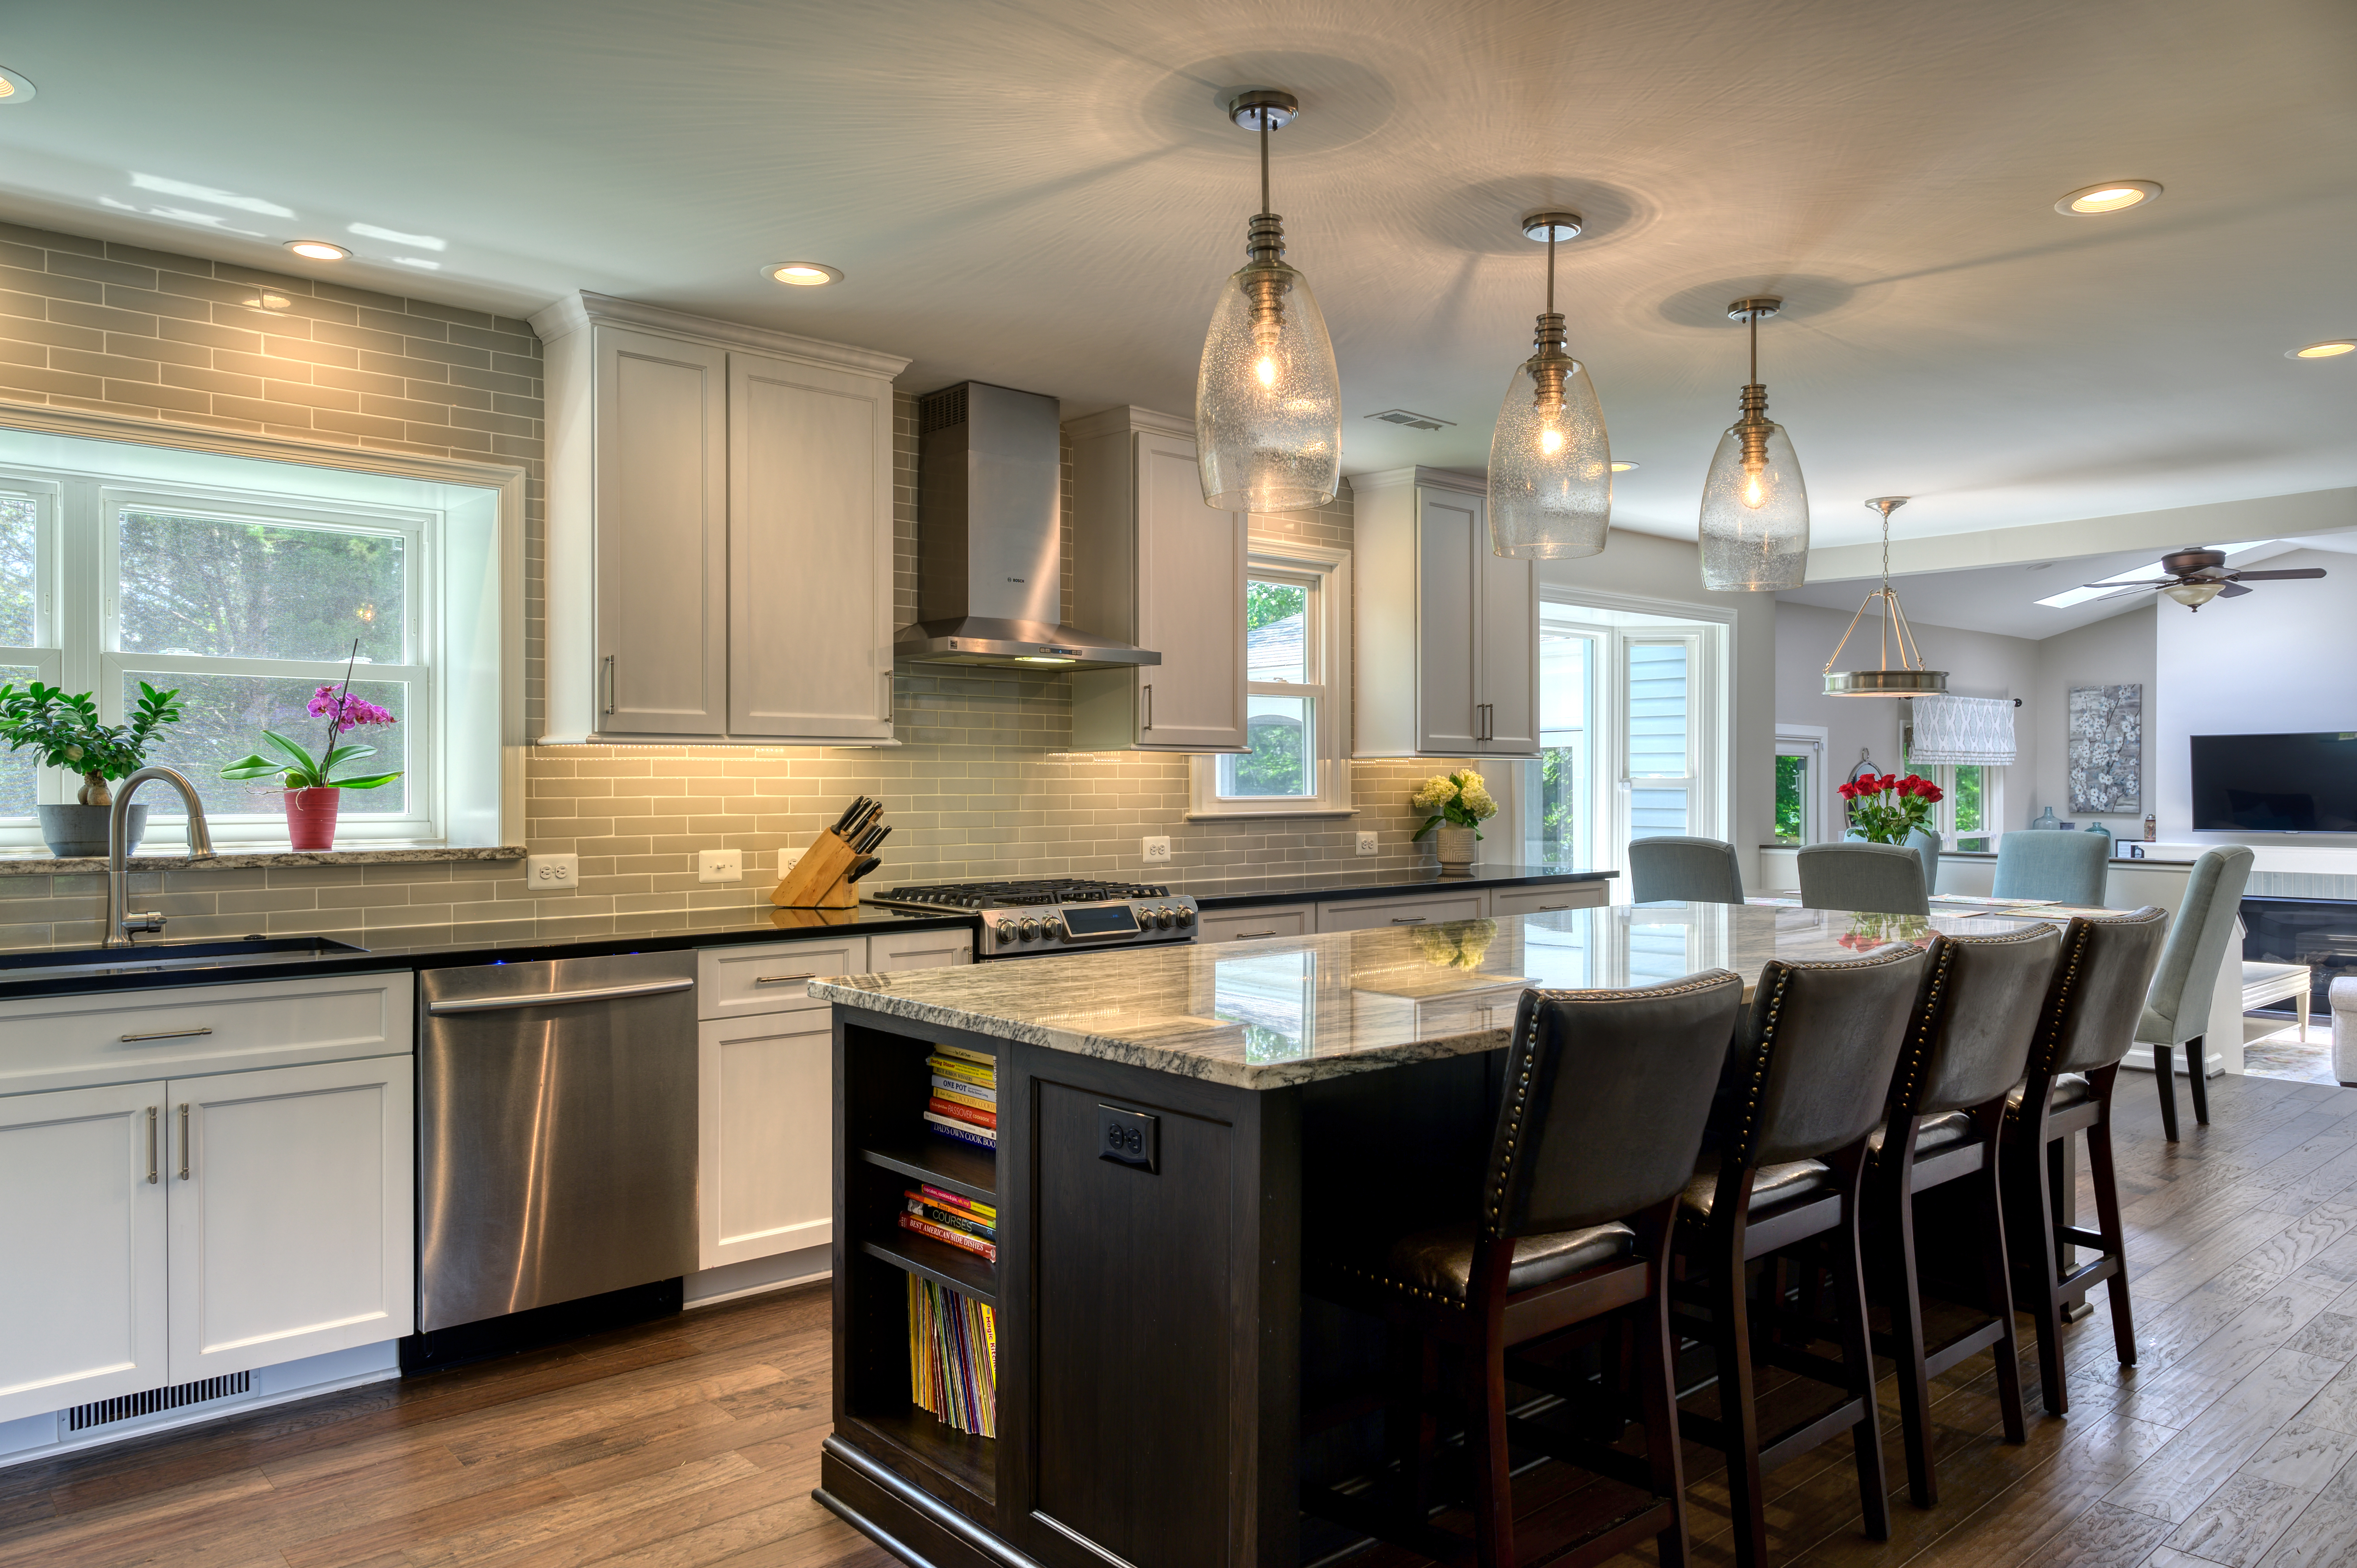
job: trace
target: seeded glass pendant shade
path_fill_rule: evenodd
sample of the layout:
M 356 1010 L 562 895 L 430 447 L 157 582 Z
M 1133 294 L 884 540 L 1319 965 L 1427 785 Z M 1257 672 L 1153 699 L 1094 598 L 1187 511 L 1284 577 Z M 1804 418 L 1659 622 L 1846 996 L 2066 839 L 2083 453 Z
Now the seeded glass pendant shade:
M 1752 379 L 1741 391 L 1741 418 L 1724 433 L 1706 476 L 1700 513 L 1699 538 L 1704 585 L 1712 590 L 1772 590 L 1800 587 L 1803 582 L 1809 537 L 1809 515 L 1805 488 L 1797 458 L 1783 427 L 1766 418 L 1766 392 L 1758 376 L 1758 322 L 1780 310 L 1781 299 L 1755 298 L 1734 302 L 1728 317 L 1749 324 Z
M 1824 669 L 1824 691 L 1829 695 L 1911 697 L 1946 693 L 1946 671 L 1924 669 L 1922 657 L 1898 597 L 1889 583 L 1889 514 L 1910 499 L 1902 495 L 1870 499 L 1864 504 L 1881 514 L 1883 566 L 1879 588 L 1867 596 Z M 1835 670 L 1847 644 L 1871 609 L 1880 619 L 1878 667 L 1870 669 Z
M 1564 559 L 1598 554 L 1607 542 L 1611 497 L 1611 462 L 1600 404 L 1585 367 L 1567 353 L 1565 317 L 1554 310 L 1554 263 L 1556 241 L 1577 236 L 1582 220 L 1569 212 L 1536 212 L 1523 219 L 1523 233 L 1548 243 L 1547 309 L 1537 317 L 1534 354 L 1515 369 L 1495 427 L 1489 467 L 1488 510 L 1495 554 L 1523 559 Z
M 1320 506 L 1332 499 L 1340 486 L 1340 407 L 1338 373 L 1326 325 L 1304 275 L 1285 263 L 1281 219 L 1268 209 L 1268 135 L 1298 115 L 1292 95 L 1273 90 L 1254 90 L 1239 95 L 1230 105 L 1231 117 L 1242 127 L 1259 130 L 1261 142 L 1262 210 L 1248 226 L 1247 263 L 1222 288 L 1206 338 L 1199 371 L 1196 415 L 1200 478 L 1206 504 L 1220 510 L 1269 513 Z

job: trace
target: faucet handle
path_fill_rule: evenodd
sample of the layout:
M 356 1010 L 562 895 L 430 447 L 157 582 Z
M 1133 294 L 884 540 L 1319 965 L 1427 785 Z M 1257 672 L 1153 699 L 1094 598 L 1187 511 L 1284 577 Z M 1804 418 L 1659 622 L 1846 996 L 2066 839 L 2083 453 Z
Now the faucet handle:
M 125 933 L 148 932 L 160 932 L 164 930 L 167 917 L 160 911 L 126 911 L 120 922 L 120 929 Z

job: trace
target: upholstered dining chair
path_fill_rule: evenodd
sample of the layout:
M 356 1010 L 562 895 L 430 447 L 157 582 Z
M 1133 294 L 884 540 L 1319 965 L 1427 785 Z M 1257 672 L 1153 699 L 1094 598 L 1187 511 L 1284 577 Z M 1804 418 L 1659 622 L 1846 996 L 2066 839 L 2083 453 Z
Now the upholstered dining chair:
M 2173 1082 L 2173 1047 L 2184 1045 L 2196 1122 L 2208 1124 L 2205 1042 L 2217 983 L 2255 860 L 2252 849 L 2232 845 L 2206 851 L 2193 863 L 2184 898 L 2162 953 L 2134 1039 L 2150 1047 L 2167 1140 L 2179 1141 L 2179 1128 Z
M 2007 833 L 2000 839 L 1992 892 L 1996 897 L 2041 900 L 2083 907 L 2101 907 L 2105 888 L 2112 842 L 2107 835 L 2047 831 L 2019 831 Z
M 1910 830 L 1903 846 L 1916 854 L 1922 863 L 1926 895 L 1936 892 L 1940 864 L 1944 840 L 1940 832 L 1919 824 Z M 1870 843 L 1863 829 L 1852 828 L 1845 832 L 1843 843 Z
M 1679 901 L 1742 905 L 1744 895 L 1738 854 L 1730 843 L 1707 838 L 1669 835 L 1633 840 L 1629 847 L 1632 902 Z
M 1904 915 L 1928 915 L 1927 887 L 1920 857 L 1908 847 L 1857 842 L 1803 846 L 1797 854 L 1802 904 L 1804 908 Z

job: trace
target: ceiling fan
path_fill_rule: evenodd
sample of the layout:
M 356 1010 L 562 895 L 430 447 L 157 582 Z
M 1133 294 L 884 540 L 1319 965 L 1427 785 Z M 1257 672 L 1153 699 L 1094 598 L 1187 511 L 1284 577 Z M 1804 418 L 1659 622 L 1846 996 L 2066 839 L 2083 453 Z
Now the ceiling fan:
M 2325 578 L 2325 569 L 2224 571 L 2225 553 L 2211 547 L 2188 547 L 2163 556 L 2158 564 L 2168 577 L 2126 584 L 2113 582 L 2085 585 L 2095 588 L 2119 587 L 2123 592 L 2105 596 L 2111 598 L 2153 587 L 2195 612 L 2212 598 L 2237 596 L 2253 591 L 2243 584 L 2251 581 Z

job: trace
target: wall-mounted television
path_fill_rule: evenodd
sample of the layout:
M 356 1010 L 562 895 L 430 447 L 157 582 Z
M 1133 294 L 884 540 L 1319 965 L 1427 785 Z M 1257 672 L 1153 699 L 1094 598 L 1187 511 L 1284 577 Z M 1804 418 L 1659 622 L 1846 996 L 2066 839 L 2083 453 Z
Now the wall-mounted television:
M 2192 827 L 2197 831 L 2263 833 L 2357 833 L 2357 732 L 2300 733 L 2191 736 Z

